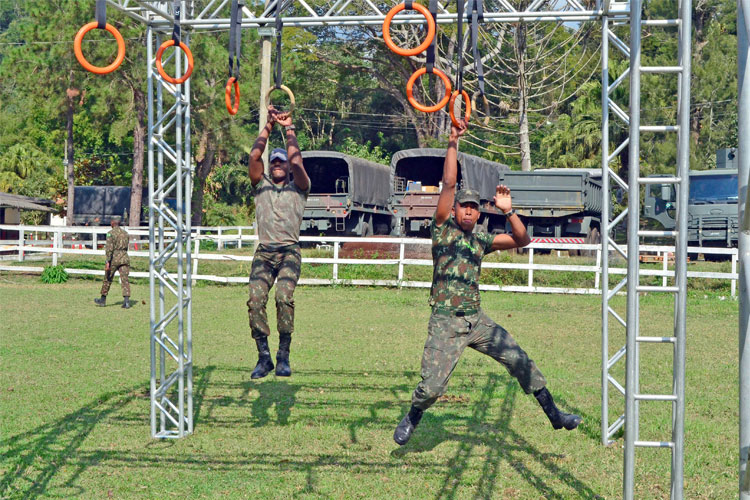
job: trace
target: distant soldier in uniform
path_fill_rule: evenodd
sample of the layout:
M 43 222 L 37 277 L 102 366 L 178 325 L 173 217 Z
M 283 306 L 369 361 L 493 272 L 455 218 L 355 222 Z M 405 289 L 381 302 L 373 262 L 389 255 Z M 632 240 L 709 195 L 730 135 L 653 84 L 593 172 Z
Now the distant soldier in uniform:
M 276 376 L 291 376 L 289 361 L 291 339 L 294 328 L 294 303 L 293 294 L 301 272 L 301 255 L 299 243 L 300 228 L 306 200 L 310 191 L 310 180 L 304 168 L 290 113 L 280 113 L 270 105 L 268 122 L 256 140 L 250 152 L 249 171 L 254 198 L 259 244 L 254 256 L 249 279 L 249 299 L 247 303 L 250 327 L 259 355 L 257 364 L 251 375 L 252 379 L 263 378 L 274 368 L 268 344 L 269 329 L 266 308 L 270 288 L 276 283 L 275 299 L 277 312 L 277 327 L 280 335 L 278 351 L 276 357 Z M 287 149 L 277 148 L 270 153 L 270 175 L 264 174 L 264 165 L 261 157 L 266 147 L 269 136 L 276 123 L 285 129 Z
M 464 349 L 470 347 L 497 360 L 516 378 L 526 394 L 533 393 L 544 410 L 555 429 L 565 428 L 571 431 L 583 421 L 579 416 L 560 412 L 546 387 L 546 380 L 535 364 L 506 330 L 488 317 L 480 308 L 479 279 L 482 259 L 485 254 L 498 250 L 507 250 L 528 245 L 530 240 L 523 223 L 512 208 L 510 190 L 505 186 L 497 186 L 494 201 L 496 207 L 506 216 L 513 233 L 493 236 L 487 233 L 472 233 L 479 216 L 480 195 L 472 189 L 463 189 L 455 193 L 457 174 L 457 146 L 459 138 L 466 130 L 463 122 L 461 127 L 453 126 L 445 159 L 441 191 L 436 211 L 431 224 L 432 250 L 434 265 L 430 302 L 432 309 L 421 365 L 421 380 L 412 396 L 412 406 L 395 430 L 394 439 L 399 446 L 407 443 L 426 410 L 442 395 Z
M 130 287 L 128 279 L 130 269 L 129 264 L 130 264 L 129 257 L 127 253 L 129 240 L 128 233 L 120 227 L 120 221 L 117 219 L 112 219 L 111 224 L 112 230 L 108 233 L 105 248 L 106 260 L 104 281 L 101 288 L 101 297 L 93 300 L 98 306 L 103 307 L 106 305 L 106 298 L 116 271 L 120 276 L 123 295 L 123 301 L 122 308 L 130 308 Z

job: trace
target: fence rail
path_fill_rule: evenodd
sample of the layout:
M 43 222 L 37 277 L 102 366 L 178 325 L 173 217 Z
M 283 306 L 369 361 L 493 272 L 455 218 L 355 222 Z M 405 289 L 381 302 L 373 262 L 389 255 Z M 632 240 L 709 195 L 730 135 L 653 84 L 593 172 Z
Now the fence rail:
M 323 285 L 340 284 L 355 285 L 430 288 L 431 282 L 404 280 L 404 266 L 432 266 L 432 259 L 406 258 L 406 247 L 417 245 L 427 246 L 432 243 L 430 239 L 410 238 L 315 237 L 301 236 L 301 241 L 332 249 L 334 257 L 318 257 L 302 258 L 303 263 L 332 265 L 331 278 L 301 278 L 299 283 L 306 285 Z M 481 284 L 479 290 L 537 293 L 586 294 L 600 294 L 601 263 L 601 246 L 596 244 L 558 243 L 532 243 L 527 248 L 528 263 L 502 262 L 483 262 L 483 269 L 510 269 L 527 271 L 527 282 L 526 286 Z M 18 239 L 0 240 L 0 253 L 3 259 L 23 262 L 29 255 L 52 256 L 53 265 L 57 265 L 59 255 L 104 255 L 104 237 L 110 229 L 98 227 L 72 227 L 0 225 L 0 230 L 20 231 Z M 199 262 L 204 261 L 221 261 L 248 262 L 253 260 L 253 255 L 236 255 L 216 253 L 201 253 L 200 241 L 214 241 L 219 251 L 230 243 L 240 248 L 244 245 L 254 246 L 258 236 L 251 234 L 252 226 L 193 228 L 192 280 L 209 282 L 246 284 L 248 277 L 199 274 Z M 736 248 L 713 248 L 689 247 L 688 253 L 729 256 L 731 260 L 731 272 L 688 271 L 688 278 L 697 278 L 730 280 L 731 296 L 736 296 L 738 252 Z M 575 288 L 534 285 L 534 273 L 538 271 L 594 273 L 593 286 Z M 398 265 L 397 279 L 343 279 L 339 277 L 340 265 Z M 364 259 L 339 257 L 342 245 L 349 242 L 398 246 L 398 257 Z M 596 255 L 595 265 L 534 263 L 535 252 L 540 251 L 585 251 Z M 640 245 L 641 252 L 651 252 L 662 265 L 662 269 L 641 269 L 640 277 L 662 277 L 662 286 L 667 286 L 669 280 L 674 277 L 674 271 L 669 269 L 669 256 L 674 254 L 674 246 Z M 148 230 L 140 228 L 125 228 L 133 238 L 130 256 L 148 258 L 149 254 L 146 250 Z M 0 267 L 1 272 L 42 273 L 42 267 L 12 265 Z M 103 276 L 103 270 L 65 268 L 69 274 Z M 625 275 L 627 268 L 609 267 L 609 273 Z M 135 271 L 129 275 L 137 278 L 148 277 L 148 273 Z M 164 236 L 168 239 L 174 236 L 174 232 L 165 231 Z

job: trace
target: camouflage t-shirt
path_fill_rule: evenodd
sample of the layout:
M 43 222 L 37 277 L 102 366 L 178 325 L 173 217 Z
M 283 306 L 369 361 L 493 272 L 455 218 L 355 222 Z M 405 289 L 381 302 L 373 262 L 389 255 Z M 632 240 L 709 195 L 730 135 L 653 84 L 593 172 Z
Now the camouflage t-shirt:
M 261 180 L 251 189 L 255 199 L 255 210 L 258 229 L 259 244 L 269 248 L 276 248 L 297 243 L 299 242 L 300 228 L 306 202 L 310 189 L 303 191 L 293 182 L 275 185 L 268 176 L 264 174 Z
M 482 258 L 486 253 L 490 252 L 494 236 L 488 233 L 465 233 L 451 215 L 441 226 L 437 226 L 437 220 L 433 217 L 431 225 L 433 265 L 434 265 L 430 302 L 433 307 L 450 310 L 467 310 L 478 309 L 480 305 L 479 282 Z
M 118 226 L 113 228 L 107 235 L 105 247 L 106 262 L 110 262 L 111 266 L 129 265 L 129 257 L 127 253 L 129 241 L 128 233 Z

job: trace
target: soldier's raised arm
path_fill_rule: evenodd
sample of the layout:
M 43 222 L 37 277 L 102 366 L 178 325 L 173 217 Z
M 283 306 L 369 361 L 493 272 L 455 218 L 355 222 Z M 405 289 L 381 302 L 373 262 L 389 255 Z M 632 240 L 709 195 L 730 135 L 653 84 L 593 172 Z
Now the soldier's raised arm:
M 435 215 L 436 221 L 438 226 L 442 225 L 450 216 L 453 208 L 455 196 L 455 189 L 457 181 L 457 151 L 459 138 L 466 132 L 466 123 L 462 120 L 459 128 L 452 124 L 448 147 L 444 163 L 442 182 L 442 189 L 439 197 Z

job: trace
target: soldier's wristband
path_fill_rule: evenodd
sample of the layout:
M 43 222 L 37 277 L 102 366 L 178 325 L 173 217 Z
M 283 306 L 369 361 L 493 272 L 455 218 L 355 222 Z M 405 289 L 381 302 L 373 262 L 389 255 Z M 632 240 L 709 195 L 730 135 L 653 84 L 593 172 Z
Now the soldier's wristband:
M 290 131 L 294 131 L 296 129 L 295 125 L 288 125 L 290 126 L 285 126 L 285 130 L 288 132 Z
M 509 217 L 516 214 L 516 210 L 514 209 L 512 209 L 508 212 L 503 212 L 503 214 L 505 217 Z

